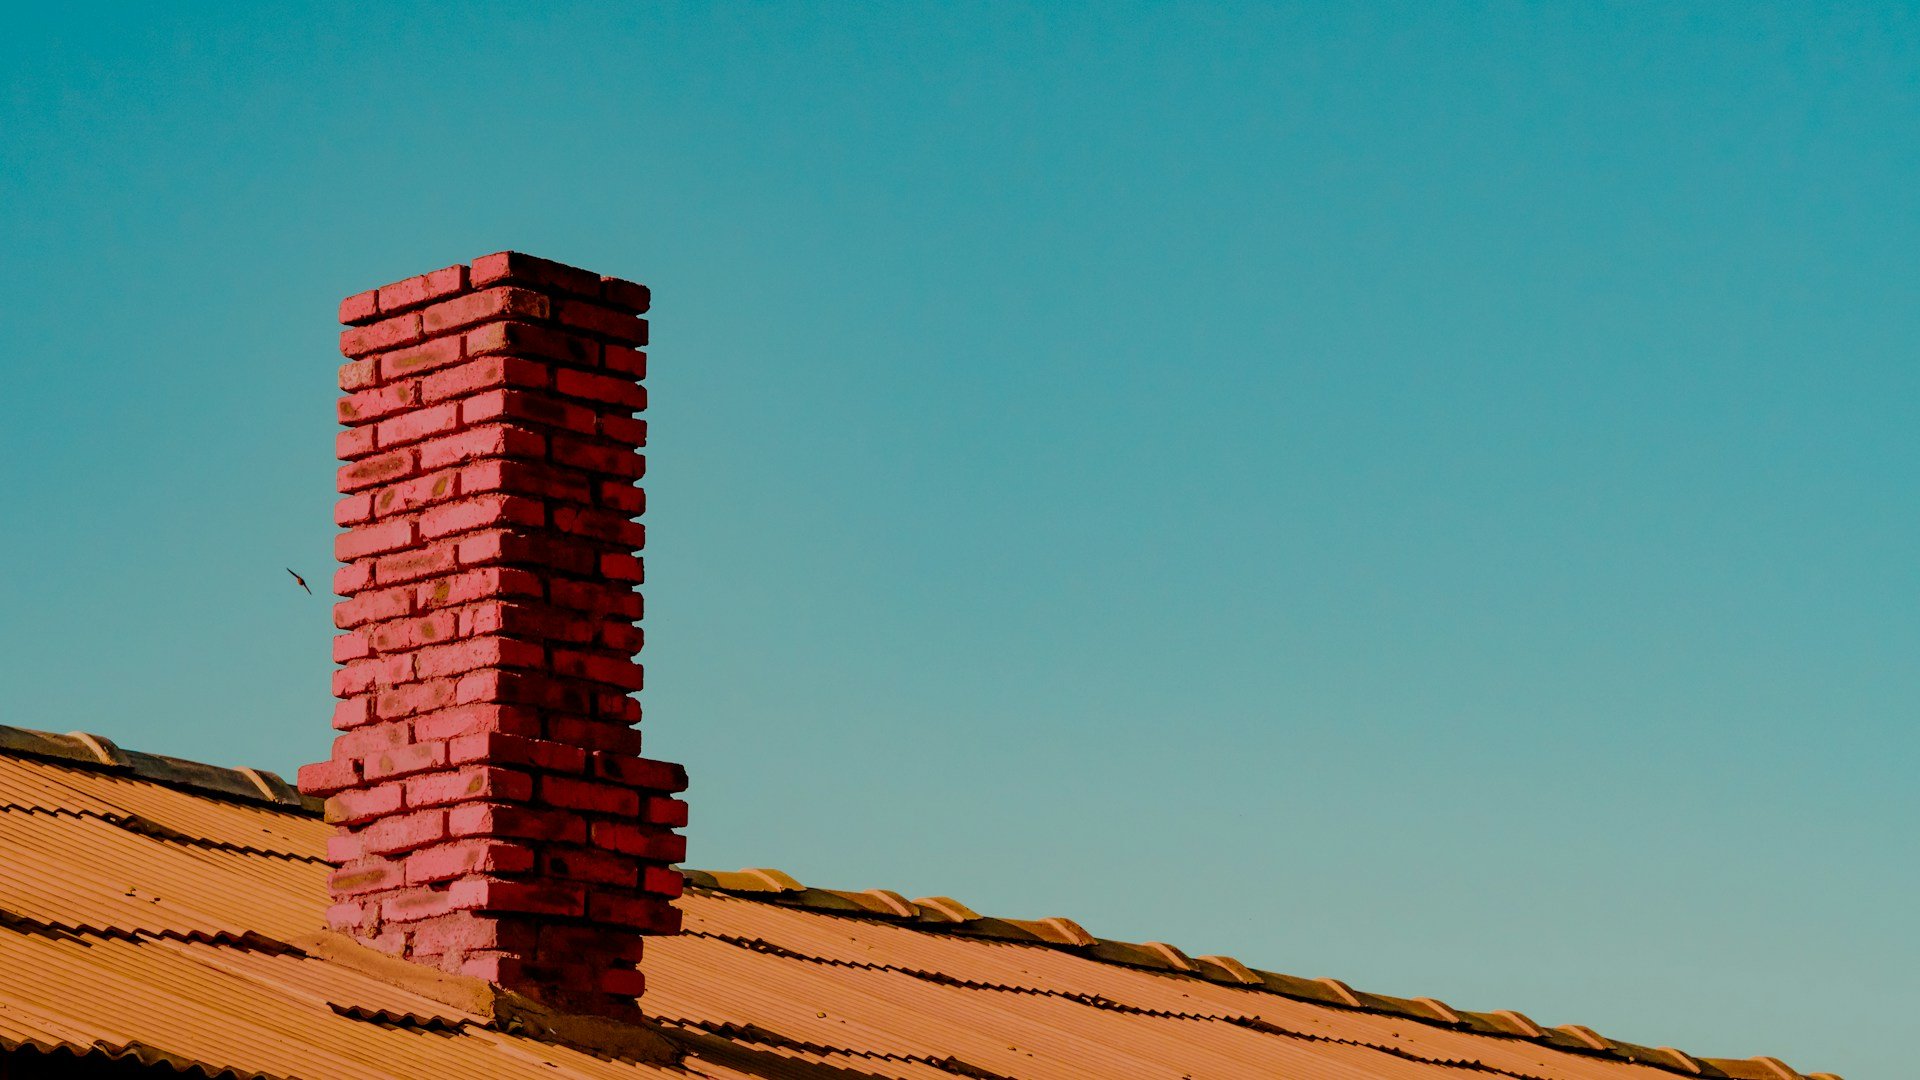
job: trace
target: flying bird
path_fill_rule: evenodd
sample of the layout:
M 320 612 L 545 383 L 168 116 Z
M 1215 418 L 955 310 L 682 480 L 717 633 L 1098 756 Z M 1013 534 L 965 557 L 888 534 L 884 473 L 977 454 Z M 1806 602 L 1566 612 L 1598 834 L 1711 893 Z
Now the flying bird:
M 310 595 L 312 594 L 312 590 L 304 579 L 290 568 L 287 568 L 287 571 L 298 585 Z

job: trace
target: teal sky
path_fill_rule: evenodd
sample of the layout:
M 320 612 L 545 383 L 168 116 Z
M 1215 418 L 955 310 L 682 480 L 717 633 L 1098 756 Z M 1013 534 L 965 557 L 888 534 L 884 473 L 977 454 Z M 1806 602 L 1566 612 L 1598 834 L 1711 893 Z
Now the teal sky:
M 649 282 L 655 290 L 646 710 L 649 752 L 690 767 L 693 866 L 776 865 L 815 885 L 951 895 L 992 914 L 1073 916 L 1098 934 L 1234 955 L 1250 964 L 1725 1056 L 1768 1054 L 1858 1080 L 1911 1075 L 1920 968 L 1916 705 L 1920 705 L 1920 10 L 1904 5 L 417 5 L 247 5 L 22 5 L 0 44 L 0 514 L 0 724 L 104 733 L 130 747 L 286 772 L 327 754 L 329 601 L 294 590 L 282 568 L 330 577 L 336 300 L 365 287 L 510 247 Z

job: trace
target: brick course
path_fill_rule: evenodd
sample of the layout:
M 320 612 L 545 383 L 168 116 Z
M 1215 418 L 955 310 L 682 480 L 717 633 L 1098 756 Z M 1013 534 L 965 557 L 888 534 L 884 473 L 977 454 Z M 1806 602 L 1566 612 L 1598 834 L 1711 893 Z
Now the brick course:
M 684 854 L 684 769 L 639 757 L 639 633 L 643 494 L 645 423 L 632 414 L 645 407 L 647 287 L 518 253 L 498 253 L 360 293 L 342 302 L 338 523 L 335 696 L 333 757 L 300 770 L 301 790 L 328 798 L 335 900 L 327 924 L 378 949 L 447 971 L 482 976 L 564 1008 L 630 1019 L 640 990 L 641 934 L 677 932 L 678 861 Z

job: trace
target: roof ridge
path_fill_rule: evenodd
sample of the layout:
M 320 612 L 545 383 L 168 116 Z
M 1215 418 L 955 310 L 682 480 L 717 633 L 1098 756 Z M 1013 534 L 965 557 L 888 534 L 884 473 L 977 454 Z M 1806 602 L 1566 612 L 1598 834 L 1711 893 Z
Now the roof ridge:
M 1733 1080 L 1842 1080 L 1835 1073 L 1800 1073 L 1772 1056 L 1741 1059 L 1698 1057 L 1670 1047 L 1649 1047 L 1611 1039 L 1575 1023 L 1545 1028 L 1512 1009 L 1486 1012 L 1457 1009 L 1429 996 L 1413 999 L 1356 991 L 1334 978 L 1309 979 L 1252 968 L 1229 956 L 1192 956 L 1164 942 L 1132 943 L 1092 936 L 1070 918 L 1012 919 L 983 916 L 948 896 L 907 900 L 892 890 L 847 891 L 809 887 L 782 871 L 765 867 L 734 871 L 681 870 L 689 886 L 739 898 L 902 924 L 921 930 L 1040 945 L 1099 961 L 1265 992 L 1325 1006 L 1390 1015 L 1448 1029 L 1534 1042 L 1575 1054 L 1605 1057 L 1658 1068 L 1684 1076 Z
M 1544 1028 L 1518 1012 L 1457 1010 L 1432 997 L 1412 999 L 1356 991 L 1335 978 L 1308 979 L 1249 967 L 1229 955 L 1190 955 L 1164 942 L 1133 943 L 1096 937 L 1068 918 L 1014 919 L 984 916 L 949 896 L 909 899 L 888 889 L 845 891 L 809 887 L 779 870 L 708 871 L 681 869 L 688 886 L 762 901 L 911 925 L 918 929 L 1042 945 L 1100 961 L 1262 991 L 1332 1007 L 1387 1014 L 1441 1027 L 1544 1044 L 1572 1053 L 1605 1057 L 1656 1067 L 1684 1076 L 1733 1080 L 1842 1080 L 1833 1073 L 1802 1074 L 1772 1056 L 1738 1059 L 1697 1057 L 1670 1047 L 1647 1047 L 1606 1038 L 1579 1024 Z M 162 755 L 124 750 L 105 736 L 83 732 L 60 734 L 0 724 L 0 756 L 21 756 L 133 777 L 220 799 L 238 801 L 304 816 L 320 816 L 324 801 L 302 794 L 273 771 L 218 766 Z

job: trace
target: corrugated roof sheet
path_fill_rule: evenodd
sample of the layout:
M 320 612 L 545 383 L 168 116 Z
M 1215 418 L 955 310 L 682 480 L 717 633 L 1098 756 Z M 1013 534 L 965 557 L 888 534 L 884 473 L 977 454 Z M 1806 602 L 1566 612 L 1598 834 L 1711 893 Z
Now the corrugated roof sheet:
M 677 1064 L 539 1032 L 445 992 L 451 976 L 399 974 L 354 960 L 353 948 L 317 931 L 326 898 L 325 826 L 270 774 L 234 774 L 64 737 L 0 728 L 0 1050 L 131 1058 L 203 1073 L 321 1080 L 375 1077 L 781 1077 L 796 1080 L 1169 1077 L 1431 1080 L 1468 1076 L 1543 1080 L 1667 1080 L 1676 1074 L 1786 1080 L 1802 1075 L 1771 1059 L 1704 1059 L 1616 1042 L 1579 1028 L 1542 1029 L 1516 1014 L 1478 1014 L 1250 969 L 1226 957 L 1188 957 L 1171 947 L 1099 941 L 1071 922 L 983 919 L 953 900 L 806 889 L 779 872 L 689 873 L 685 933 L 648 943 L 646 1009 L 685 1056 Z

